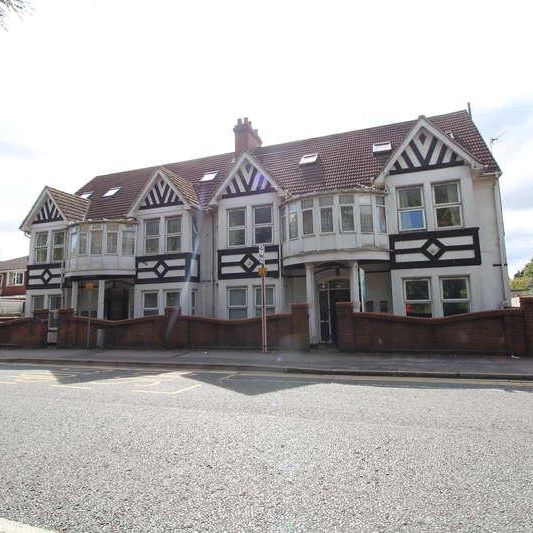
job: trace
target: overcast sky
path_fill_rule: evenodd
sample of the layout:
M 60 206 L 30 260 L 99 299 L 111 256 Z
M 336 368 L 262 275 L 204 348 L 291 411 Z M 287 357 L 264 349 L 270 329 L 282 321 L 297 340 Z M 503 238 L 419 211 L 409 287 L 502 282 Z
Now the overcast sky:
M 27 238 L 17 229 L 45 184 L 72 192 L 95 175 L 230 151 L 234 148 L 232 128 L 237 117 L 249 116 L 266 145 L 463 109 L 470 100 L 474 118 L 486 140 L 499 136 L 493 151 L 504 173 L 501 180 L 510 274 L 533 256 L 533 71 L 531 67 L 530 6 L 525 2 L 448 2 L 438 6 L 428 2 L 389 2 L 237 1 L 33 0 L 33 13 L 22 20 L 11 16 L 7 33 L 0 29 L 0 199 L 0 260 L 27 254 Z

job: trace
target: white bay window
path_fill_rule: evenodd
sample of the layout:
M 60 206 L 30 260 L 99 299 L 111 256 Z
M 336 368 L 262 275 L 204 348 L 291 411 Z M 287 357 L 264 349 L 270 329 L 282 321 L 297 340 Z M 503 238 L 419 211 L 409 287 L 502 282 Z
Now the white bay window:
M 433 190 L 435 210 L 436 227 L 443 228 L 459 227 L 463 226 L 460 187 L 458 181 L 453 183 L 433 184 Z

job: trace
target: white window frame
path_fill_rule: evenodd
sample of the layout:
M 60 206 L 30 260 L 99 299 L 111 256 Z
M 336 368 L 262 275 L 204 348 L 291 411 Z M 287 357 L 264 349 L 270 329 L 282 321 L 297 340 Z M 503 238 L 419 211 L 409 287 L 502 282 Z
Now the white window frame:
M 388 234 L 387 221 L 386 200 L 384 195 L 375 195 L 376 208 L 377 226 L 378 233 L 383 234 Z M 380 216 L 381 212 L 384 215 L 382 220 Z M 381 223 L 383 219 L 384 225 L 384 230 Z
M 247 216 L 247 211 L 246 207 L 238 207 L 236 208 L 230 208 L 226 210 L 227 239 L 228 248 L 237 248 L 241 247 L 246 246 L 247 240 L 246 222 Z M 237 211 L 244 211 L 244 226 L 230 226 L 230 213 Z M 237 244 L 231 244 L 230 234 L 236 231 L 242 231 L 244 235 L 244 242 Z
M 24 271 L 18 270 L 14 270 L 16 271 L 9 271 L 8 273 L 7 282 L 7 286 L 10 287 L 23 286 L 24 284 Z M 20 282 L 17 281 L 17 279 L 20 275 Z M 0 278 L 0 288 L 1 286 L 2 281 Z
M 77 250 L 77 255 L 81 257 L 83 257 L 87 256 L 88 250 L 89 233 L 85 230 L 79 232 L 79 240 Z M 82 254 L 82 251 L 82 244 L 83 242 L 84 250 Z
M 152 218 L 148 218 L 143 220 L 143 250 L 145 255 L 159 255 L 160 251 L 161 222 L 160 217 L 154 217 Z M 157 222 L 157 234 L 147 235 L 147 230 L 149 222 Z M 151 240 L 157 241 L 157 246 L 155 251 L 148 251 L 147 246 L 147 240 L 153 241 Z
M 415 184 L 403 187 L 396 188 L 396 197 L 398 216 L 398 230 L 407 232 L 408 231 L 421 231 L 426 230 L 427 226 L 427 222 L 426 218 L 425 207 L 424 188 L 422 184 Z M 420 192 L 421 206 L 413 207 L 400 207 L 400 193 L 407 190 L 411 190 L 412 189 L 418 189 Z M 410 212 L 413 211 L 422 211 L 423 226 L 418 228 L 403 228 L 401 214 L 405 212 Z
M 48 262 L 49 251 L 49 247 L 50 235 L 48 231 L 44 231 L 40 232 L 36 232 L 35 237 L 33 255 L 33 263 L 43 264 Z M 46 241 L 44 245 L 38 247 L 39 239 L 39 235 L 46 235 Z M 38 250 L 45 250 L 45 256 L 44 260 L 38 260 Z
M 149 290 L 141 292 L 142 296 L 141 302 L 142 304 L 142 316 L 156 316 L 160 314 L 159 297 L 159 291 L 155 290 Z M 145 297 L 149 294 L 156 294 L 156 307 L 146 307 L 145 303 Z M 155 313 L 146 313 L 147 309 L 149 311 L 155 311 Z
M 440 292 L 443 316 L 454 316 L 452 315 L 446 315 L 444 311 L 444 303 L 468 303 L 468 309 L 466 313 L 471 312 L 471 299 L 470 280 L 468 275 L 457 275 L 455 276 L 443 276 L 439 278 Z M 466 284 L 467 294 L 467 298 L 444 298 L 444 281 L 453 279 L 454 280 L 460 279 L 465 280 Z
M 236 319 L 235 320 L 245 319 L 248 318 L 248 290 L 246 286 L 238 286 L 234 287 L 227 287 L 227 309 L 228 319 L 232 319 L 231 316 L 231 310 L 240 310 L 244 309 L 246 313 L 244 317 Z M 231 305 L 231 298 L 230 293 L 235 290 L 243 290 L 245 295 L 245 304 L 241 305 Z
M 136 233 L 134 228 L 130 227 L 122 227 L 121 230 L 121 255 L 127 257 L 131 257 L 135 255 L 135 247 Z M 131 242 L 131 251 L 125 249 L 126 245 Z M 130 237 L 126 237 L 127 234 Z M 129 238 L 131 241 L 128 241 Z
M 46 295 L 42 294 L 38 294 L 36 295 L 32 295 L 31 298 L 31 310 L 32 314 L 37 310 L 42 310 L 46 309 Z M 41 306 L 37 309 L 35 309 L 35 299 L 37 298 L 42 299 L 42 306 Z
M 270 202 L 270 204 L 261 204 L 252 206 L 252 226 L 253 244 L 272 244 L 274 237 L 273 210 L 273 206 Z M 255 213 L 256 209 L 267 208 L 267 206 L 270 210 L 270 223 L 256 223 L 255 217 Z M 256 229 L 263 228 L 267 228 L 270 227 L 271 233 L 271 237 L 269 241 L 264 241 L 260 243 L 256 240 Z
M 438 229 L 447 229 L 464 227 L 462 199 L 461 185 L 460 181 L 447 181 L 445 182 L 438 182 L 432 183 L 432 190 L 433 202 L 435 221 L 435 227 Z M 439 226 L 437 212 L 440 209 L 453 208 L 458 207 L 459 209 L 460 225 Z M 436 197 L 435 188 L 441 186 L 447 186 L 449 185 L 456 185 L 457 189 L 458 201 L 456 202 L 440 203 L 442 204 L 437 203 Z
M 256 285 L 253 287 L 254 299 L 254 317 L 261 317 L 261 292 L 262 288 L 261 285 Z M 272 291 L 272 304 L 266 305 L 266 315 L 275 314 L 276 310 L 276 296 L 275 285 L 270 284 L 265 286 L 265 293 L 268 291 Z M 268 303 L 268 297 L 267 300 Z
M 66 256 L 65 252 L 66 244 L 66 240 L 67 236 L 65 230 L 54 230 L 51 234 L 51 262 L 60 262 L 65 260 Z M 55 241 L 58 235 L 63 235 L 63 241 L 61 245 L 57 245 Z M 61 250 L 61 258 L 57 259 L 55 256 L 56 250 Z
M 165 235 L 164 237 L 165 241 L 165 253 L 180 253 L 182 250 L 182 238 L 183 220 L 181 215 L 165 217 L 164 223 L 165 225 Z M 179 246 L 177 250 L 169 250 L 168 242 L 170 238 L 179 238 Z M 169 232 L 168 227 L 170 221 L 179 221 L 179 232 Z
M 170 289 L 164 291 L 164 302 L 165 308 L 171 307 L 176 308 L 181 308 L 182 304 L 181 301 L 182 295 L 182 291 L 179 289 Z M 168 303 L 168 295 L 170 294 L 174 294 L 177 293 L 178 295 L 178 305 L 173 306 L 169 306 Z
M 374 220 L 374 216 L 373 199 L 372 195 L 368 194 L 358 195 L 359 217 L 359 225 L 361 234 L 373 234 L 375 229 Z M 370 229 L 365 229 L 363 222 L 363 207 L 365 210 L 369 209 L 369 213 L 365 215 L 370 217 L 369 219 L 371 223 Z
M 89 255 L 92 256 L 98 256 L 103 254 L 104 246 L 104 229 L 102 225 L 95 225 L 91 226 L 90 230 L 90 234 Z M 98 232 L 101 234 L 100 239 L 100 252 L 93 252 L 93 235 Z
M 302 222 L 302 235 L 303 237 L 315 235 L 315 222 L 314 218 L 315 210 L 315 198 L 305 198 L 300 201 L 301 216 Z M 306 213 L 310 213 L 311 225 L 312 232 L 305 232 L 305 217 Z M 306 203 L 311 204 L 306 206 Z
M 355 198 L 354 194 L 345 194 L 339 194 L 339 228 L 341 233 L 352 233 L 356 232 L 357 228 L 355 206 Z M 351 212 L 351 216 L 353 225 L 353 229 L 344 229 L 344 218 L 343 211 L 347 211 Z
M 329 235 L 335 232 L 335 218 L 334 214 L 335 210 L 335 195 L 328 195 L 319 198 L 319 214 L 320 234 L 325 235 Z M 323 225 L 322 212 L 330 209 L 331 213 L 331 230 L 325 231 Z M 321 202 L 331 198 L 331 204 L 322 204 Z
M 298 214 L 299 210 L 299 202 L 293 202 L 288 205 L 288 218 L 287 216 L 288 224 L 288 234 L 289 240 L 295 240 L 299 238 L 299 218 Z M 294 222 L 293 229 L 295 229 L 295 233 L 291 232 L 291 218 Z
M 431 278 L 422 276 L 423 277 L 411 277 L 403 278 L 402 282 L 403 288 L 404 311 L 406 316 L 411 316 L 407 314 L 407 308 L 406 310 L 408 304 L 429 304 L 430 307 L 431 317 L 435 317 L 432 290 Z M 407 282 L 412 282 L 415 281 L 426 281 L 428 288 L 428 299 L 422 299 L 412 300 L 407 298 Z
M 120 233 L 120 227 L 118 223 L 106 223 L 105 240 L 105 252 L 104 250 L 105 255 L 118 255 L 118 251 L 120 247 L 119 239 Z M 114 251 L 109 251 L 109 234 L 116 234 L 116 245 Z

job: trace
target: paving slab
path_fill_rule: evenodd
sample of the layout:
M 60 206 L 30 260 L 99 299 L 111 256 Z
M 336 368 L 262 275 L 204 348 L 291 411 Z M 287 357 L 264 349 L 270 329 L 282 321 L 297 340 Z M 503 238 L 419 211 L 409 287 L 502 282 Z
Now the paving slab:
M 0 350 L 0 362 L 62 364 L 60 363 L 79 364 L 140 366 L 217 369 L 252 370 L 329 374 L 374 375 L 481 378 L 498 379 L 520 379 L 533 380 L 533 358 L 479 355 L 448 355 L 387 353 L 367 353 L 347 354 L 328 349 L 316 349 L 305 352 L 276 351 L 267 353 L 245 350 L 134 350 L 62 349 L 49 348 L 45 349 L 14 349 Z

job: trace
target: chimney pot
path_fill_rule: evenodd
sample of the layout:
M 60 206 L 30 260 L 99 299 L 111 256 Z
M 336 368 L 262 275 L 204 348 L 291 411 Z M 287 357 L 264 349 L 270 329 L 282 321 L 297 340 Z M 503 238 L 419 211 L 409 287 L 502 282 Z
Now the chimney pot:
M 235 158 L 237 158 L 243 153 L 253 149 L 254 148 L 261 146 L 262 142 L 259 136 L 257 129 L 252 129 L 252 124 L 248 117 L 244 117 L 244 119 L 238 119 L 235 127 L 233 128 L 235 136 Z

